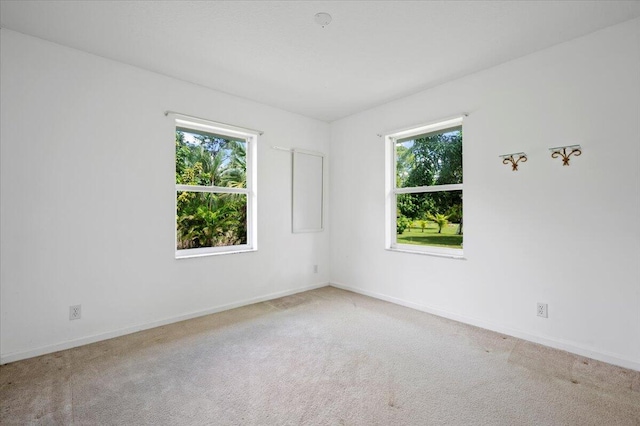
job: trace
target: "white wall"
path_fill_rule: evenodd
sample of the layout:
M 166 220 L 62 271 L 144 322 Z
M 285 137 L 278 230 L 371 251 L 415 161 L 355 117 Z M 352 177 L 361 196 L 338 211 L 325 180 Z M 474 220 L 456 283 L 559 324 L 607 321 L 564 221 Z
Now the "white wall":
M 1 255 L 0 356 L 6 362 L 124 333 L 183 317 L 329 282 L 329 233 L 290 234 L 291 154 L 269 148 L 273 145 L 304 148 L 329 153 L 329 124 L 317 121 L 70 49 L 3 29 L 1 33 Z M 254 253 L 174 260 L 174 126 L 172 120 L 162 114 L 167 109 L 265 131 L 258 145 L 258 251 Z M 82 303 L 82 320 L 68 321 L 68 306 Z M 319 264 L 319 273 L 314 275 L 312 264 Z
M 634 20 L 332 123 L 331 206 L 332 283 L 413 307 L 640 370 L 640 86 L 640 20 Z M 376 134 L 452 116 L 463 112 L 471 112 L 464 125 L 464 204 L 465 226 L 464 246 L 466 261 L 384 251 L 384 142 Z M 567 144 L 582 144 L 584 153 L 564 168 L 560 160 L 551 159 L 547 148 Z M 525 150 L 530 159 L 516 173 L 501 163 L 498 155 Z M 536 318 L 536 301 L 549 303 L 549 319 Z

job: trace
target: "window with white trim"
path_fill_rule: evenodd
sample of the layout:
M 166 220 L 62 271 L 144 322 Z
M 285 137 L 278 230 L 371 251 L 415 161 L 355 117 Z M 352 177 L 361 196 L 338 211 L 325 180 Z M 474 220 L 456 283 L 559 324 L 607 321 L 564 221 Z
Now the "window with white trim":
M 462 206 L 463 194 L 463 146 L 462 117 L 385 135 L 387 164 L 386 170 L 387 178 L 387 224 L 386 247 L 392 250 L 417 252 L 456 257 L 462 257 L 463 237 L 463 210 Z
M 202 120 L 187 120 L 176 118 L 175 136 L 176 228 L 176 258 L 256 250 L 256 166 L 255 159 L 257 134 L 252 131 Z

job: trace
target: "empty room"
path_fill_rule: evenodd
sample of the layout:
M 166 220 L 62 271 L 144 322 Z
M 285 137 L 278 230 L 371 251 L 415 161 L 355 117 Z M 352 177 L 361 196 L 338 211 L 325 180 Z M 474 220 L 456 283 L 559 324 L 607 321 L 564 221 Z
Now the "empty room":
M 640 425 L 640 1 L 0 1 L 0 425 Z

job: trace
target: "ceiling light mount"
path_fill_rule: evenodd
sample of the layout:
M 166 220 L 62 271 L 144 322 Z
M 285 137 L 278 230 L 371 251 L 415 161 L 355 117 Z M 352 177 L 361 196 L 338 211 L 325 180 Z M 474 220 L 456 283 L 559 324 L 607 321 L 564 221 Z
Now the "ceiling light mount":
M 325 12 L 320 12 L 316 14 L 315 13 L 314 19 L 316 23 L 324 28 L 325 27 L 332 21 L 332 19 L 331 15 Z

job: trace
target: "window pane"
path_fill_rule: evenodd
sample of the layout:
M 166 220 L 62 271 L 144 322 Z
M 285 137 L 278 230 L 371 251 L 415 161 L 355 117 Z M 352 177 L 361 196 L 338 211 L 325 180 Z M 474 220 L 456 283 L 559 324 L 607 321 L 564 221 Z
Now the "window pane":
M 176 128 L 175 154 L 176 166 L 176 184 L 206 186 L 236 187 L 241 188 L 246 188 L 246 141 L 239 139 L 235 139 L 209 133 L 180 128 Z
M 396 199 L 397 215 L 396 240 L 397 244 L 409 244 L 431 246 L 438 246 L 462 249 L 463 233 L 462 206 L 462 191 L 442 191 L 437 192 L 410 194 L 397 194 Z
M 231 194 L 191 192 L 179 191 L 177 195 L 177 250 L 206 247 L 234 246 L 247 243 L 247 194 Z
M 405 187 L 428 186 L 450 184 L 459 184 L 463 182 L 462 175 L 462 131 L 460 127 L 456 127 L 396 141 L 396 187 Z

